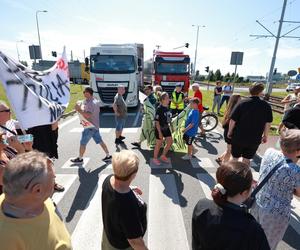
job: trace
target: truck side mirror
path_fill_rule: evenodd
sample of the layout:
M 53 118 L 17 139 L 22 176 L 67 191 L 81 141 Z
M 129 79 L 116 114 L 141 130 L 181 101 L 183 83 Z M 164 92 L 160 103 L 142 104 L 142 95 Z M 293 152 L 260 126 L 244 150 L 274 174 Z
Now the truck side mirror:
M 138 71 L 142 71 L 144 69 L 140 66 L 138 66 Z
M 88 67 L 89 65 L 89 60 L 87 56 L 85 59 L 85 66 Z
M 138 59 L 138 66 L 141 67 L 142 65 L 142 61 L 139 57 Z
M 89 72 L 89 60 L 87 56 L 85 59 L 85 72 Z

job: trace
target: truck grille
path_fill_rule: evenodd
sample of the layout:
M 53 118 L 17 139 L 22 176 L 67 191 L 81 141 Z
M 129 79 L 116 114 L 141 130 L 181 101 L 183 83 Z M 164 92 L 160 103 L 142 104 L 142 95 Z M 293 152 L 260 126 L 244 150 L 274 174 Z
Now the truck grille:
M 98 92 L 100 97 L 102 101 L 103 102 L 107 104 L 113 104 L 115 95 L 117 94 L 117 88 L 113 87 L 106 87 L 100 88 L 102 87 L 96 87 L 98 88 Z M 124 100 L 126 101 L 128 93 L 128 87 L 126 87 L 125 90 L 125 94 L 123 96 Z
M 171 98 L 172 95 L 173 90 L 174 92 L 175 87 L 176 86 L 161 86 L 163 91 L 168 93 Z

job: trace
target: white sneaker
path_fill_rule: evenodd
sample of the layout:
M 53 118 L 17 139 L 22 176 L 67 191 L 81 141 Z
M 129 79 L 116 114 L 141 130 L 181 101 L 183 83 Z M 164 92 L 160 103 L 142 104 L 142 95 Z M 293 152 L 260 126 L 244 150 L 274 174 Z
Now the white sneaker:
M 181 158 L 181 159 L 186 160 L 191 160 L 191 156 L 190 156 L 187 154 L 182 157 Z
M 192 155 L 195 155 L 199 150 L 195 148 L 193 148 Z

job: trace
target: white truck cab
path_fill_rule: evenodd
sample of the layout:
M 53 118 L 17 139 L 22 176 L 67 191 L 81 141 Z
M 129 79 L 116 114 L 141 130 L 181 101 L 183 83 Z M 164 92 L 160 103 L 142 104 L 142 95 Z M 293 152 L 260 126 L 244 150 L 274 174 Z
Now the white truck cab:
M 90 52 L 90 84 L 94 91 L 94 95 L 100 100 L 100 106 L 103 107 L 107 106 L 111 107 L 113 103 L 115 94 L 116 95 L 118 86 L 124 86 L 125 90 L 124 99 L 128 107 L 136 107 L 139 102 L 139 90 L 143 82 L 143 44 L 101 44 L 95 47 L 91 47 Z

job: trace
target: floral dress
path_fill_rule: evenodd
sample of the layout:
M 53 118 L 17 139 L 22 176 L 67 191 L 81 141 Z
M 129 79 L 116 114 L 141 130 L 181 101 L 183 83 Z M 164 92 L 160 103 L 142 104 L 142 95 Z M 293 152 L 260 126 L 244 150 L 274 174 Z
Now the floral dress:
M 262 226 L 268 239 L 271 249 L 276 249 L 276 246 L 283 237 L 289 223 L 291 211 L 291 202 L 293 198 L 293 194 L 295 189 L 300 187 L 300 167 L 296 164 L 285 158 L 281 152 L 270 148 L 265 153 L 263 157 L 260 169 L 260 175 L 259 182 L 261 182 L 270 171 L 280 162 L 282 162 L 282 166 L 274 173 L 256 196 L 256 204 L 251 211 L 252 214 Z

